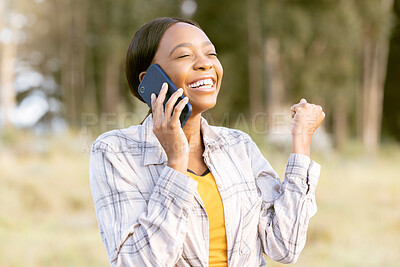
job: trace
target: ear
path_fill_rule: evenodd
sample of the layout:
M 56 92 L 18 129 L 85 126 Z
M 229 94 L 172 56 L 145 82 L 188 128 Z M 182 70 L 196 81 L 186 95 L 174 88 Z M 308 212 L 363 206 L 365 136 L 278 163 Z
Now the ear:
M 146 71 L 142 72 L 139 74 L 139 81 L 141 82 L 143 79 L 146 73 Z

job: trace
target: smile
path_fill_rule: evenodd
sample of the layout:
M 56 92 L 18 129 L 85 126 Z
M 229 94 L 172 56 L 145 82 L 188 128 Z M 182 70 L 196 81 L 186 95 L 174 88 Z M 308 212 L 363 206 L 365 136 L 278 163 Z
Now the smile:
M 209 78 L 205 79 L 204 79 L 188 84 L 189 89 L 190 88 L 197 89 L 210 89 L 214 87 L 214 83 L 213 79 Z

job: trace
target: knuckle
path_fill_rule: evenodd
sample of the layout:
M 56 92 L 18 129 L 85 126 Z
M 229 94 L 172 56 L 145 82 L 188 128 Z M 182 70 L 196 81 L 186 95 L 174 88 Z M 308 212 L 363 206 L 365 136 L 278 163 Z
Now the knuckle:
M 170 109 L 172 105 L 172 103 L 171 102 L 167 102 L 167 104 L 165 106 L 166 109 Z
M 168 129 L 168 121 L 166 120 L 164 120 L 162 124 L 162 128 L 164 129 Z
M 171 123 L 170 121 L 169 126 L 171 130 L 174 130 L 178 127 L 175 126 L 177 126 L 175 120 L 171 120 Z
M 165 93 L 164 95 L 161 91 L 160 93 L 156 100 L 156 103 L 159 103 L 163 101 L 165 97 Z
M 180 104 L 176 106 L 174 110 L 178 111 L 182 111 L 184 107 L 184 104 L 183 106 L 180 102 Z
M 180 124 L 179 120 L 174 120 L 172 121 L 171 122 L 171 128 L 175 130 L 178 129 L 179 129 L 180 125 Z
M 176 128 L 173 121 L 172 120 L 169 124 L 168 122 L 168 131 L 172 133 L 176 130 Z
M 161 126 L 158 122 L 157 124 L 155 124 L 154 123 L 153 132 L 156 131 L 160 131 L 161 130 Z

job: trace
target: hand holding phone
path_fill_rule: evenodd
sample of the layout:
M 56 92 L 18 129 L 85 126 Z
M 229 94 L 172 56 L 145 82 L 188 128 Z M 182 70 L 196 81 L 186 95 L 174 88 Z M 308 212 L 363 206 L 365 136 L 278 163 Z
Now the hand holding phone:
M 161 68 L 159 65 L 154 64 L 149 67 L 146 73 L 138 88 L 138 92 L 152 110 L 154 126 L 153 131 L 167 155 L 168 161 L 168 166 L 186 175 L 189 157 L 189 146 L 188 141 L 183 131 L 183 128 L 192 111 L 192 107 L 188 101 L 188 98 L 183 97 L 183 90 L 179 90 Z
M 188 102 L 188 98 L 186 97 L 177 104 L 175 104 L 178 98 L 182 96 L 183 90 L 181 89 L 172 94 L 172 95 L 164 107 L 165 100 L 168 89 L 168 84 L 164 83 L 158 97 L 157 98 L 153 92 L 151 98 L 153 114 L 153 120 L 154 124 L 153 131 L 167 155 L 168 162 L 168 166 L 186 175 L 189 157 L 189 146 L 188 141 L 183 131 L 183 129 L 180 125 L 179 116 Z
M 175 91 L 179 90 L 176 86 L 158 64 L 152 64 L 148 69 L 143 79 L 138 87 L 138 93 L 152 110 L 151 98 L 151 94 L 159 95 L 161 89 L 163 84 L 167 83 L 168 86 L 164 103 L 164 109 L 167 102 Z M 186 123 L 192 112 L 192 107 L 189 101 L 180 114 L 179 119 L 181 123 L 182 129 Z M 177 99 L 181 101 L 185 98 L 181 96 Z M 179 103 L 177 100 L 174 107 Z

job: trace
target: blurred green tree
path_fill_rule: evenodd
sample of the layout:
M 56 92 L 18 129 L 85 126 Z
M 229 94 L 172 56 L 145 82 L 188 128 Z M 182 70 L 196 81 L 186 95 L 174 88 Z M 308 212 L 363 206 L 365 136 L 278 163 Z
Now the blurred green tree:
M 384 90 L 386 78 L 387 63 L 389 51 L 389 43 L 392 25 L 393 0 L 368 0 L 356 2 L 362 18 L 362 29 L 361 58 L 363 66 L 362 77 L 362 86 L 359 93 L 358 126 L 358 136 L 361 137 L 365 148 L 369 151 L 375 151 L 379 146 L 381 131 L 383 103 Z
M 400 143 L 400 111 L 398 104 L 400 100 L 399 79 L 400 67 L 400 1 L 396 0 L 394 6 L 395 17 L 392 37 L 390 43 L 390 50 L 387 71 L 387 77 L 385 85 L 383 113 L 383 139 L 389 140 L 387 141 L 396 140 Z
M 355 91 L 357 87 L 357 35 L 359 24 L 356 9 L 352 1 L 286 1 L 286 5 L 282 5 L 276 1 L 265 1 L 264 11 L 265 47 L 267 52 L 266 59 L 267 78 L 270 82 L 266 82 L 267 100 L 268 106 L 273 108 L 268 112 L 273 112 L 289 101 L 298 101 L 300 97 L 304 97 L 310 101 L 323 105 L 328 115 L 326 124 L 329 131 L 333 131 L 336 145 L 340 146 L 344 144 L 348 136 L 349 115 L 352 111 L 352 105 L 355 99 Z M 277 58 L 276 62 L 271 61 L 269 54 Z M 275 92 L 278 86 L 280 93 Z
M 0 44 L 0 105 L 2 109 L 2 117 L 0 119 L 6 127 L 12 127 L 11 117 L 16 105 L 16 93 L 13 85 L 14 77 L 15 79 L 14 71 L 16 63 L 15 59 L 17 50 L 17 42 L 14 37 L 16 32 L 16 26 L 13 22 L 13 18 L 14 14 L 9 11 L 13 10 L 12 2 L 8 0 L 5 0 L 0 2 L 0 18 L 4 18 L 0 20 L 0 30 L 7 30 L 9 37 Z
M 42 83 L 18 92 L 17 99 L 19 103 L 33 92 L 41 91 L 50 103 L 47 114 L 41 120 L 50 124 L 54 117 L 64 118 L 72 129 L 82 127 L 82 114 L 88 112 L 99 114 L 133 110 L 134 104 L 128 90 L 123 67 L 126 48 L 135 31 L 144 23 L 156 17 L 165 16 L 187 16 L 196 19 L 216 46 L 225 70 L 224 79 L 217 106 L 209 112 L 213 115 L 213 123 L 232 126 L 233 121 L 223 121 L 228 117 L 233 118 L 245 115 L 250 118 L 263 111 L 271 120 L 274 114 L 280 114 L 303 96 L 311 102 L 322 104 L 327 112 L 325 129 L 333 134 L 337 147 L 343 146 L 351 135 L 357 135 L 367 149 L 373 151 L 379 144 L 381 127 L 383 98 L 389 48 L 389 40 L 392 27 L 393 0 L 368 0 L 364 1 L 348 0 L 289 0 L 279 1 L 269 0 L 229 1 L 193 0 L 149 1 L 131 0 L 112 1 L 108 0 L 89 1 L 65 0 L 48 1 L 42 0 L 27 1 L 13 0 L 13 12 L 22 14 L 27 22 L 16 31 L 21 37 L 17 47 L 16 76 L 23 76 L 22 66 L 40 74 Z M 5 81 L 6 68 L 2 67 L 1 82 Z M 6 2 L 2 1 L 0 12 L 12 12 L 4 8 Z M 6 21 L 2 19 L 0 27 L 4 30 Z M 8 46 L 2 42 L 2 55 Z M 392 39 L 391 47 L 395 47 L 396 39 Z M 5 56 L 0 56 L 4 66 Z M 396 84 L 392 78 L 391 87 Z M 268 128 L 274 122 L 268 121 Z M 2 94 L 7 88 L 2 86 Z
M 210 112 L 212 116 L 208 117 L 216 124 L 230 126 L 234 123 L 232 119 L 242 113 L 248 114 L 249 108 L 249 97 L 248 62 L 247 22 L 246 17 L 246 1 L 221 1 L 203 0 L 197 1 L 198 7 L 194 17 L 199 23 L 217 48 L 218 56 L 224 68 L 224 76 L 221 90 L 218 99 L 218 105 Z

